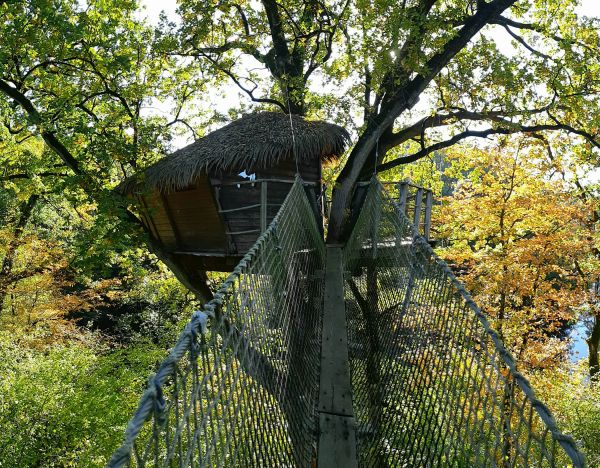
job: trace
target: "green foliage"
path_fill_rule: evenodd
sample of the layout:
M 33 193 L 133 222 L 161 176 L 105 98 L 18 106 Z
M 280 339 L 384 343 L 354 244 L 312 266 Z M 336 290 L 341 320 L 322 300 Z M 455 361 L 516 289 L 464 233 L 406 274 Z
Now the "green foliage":
M 125 426 L 136 406 L 147 379 L 177 336 L 193 302 L 190 295 L 155 258 L 142 249 L 124 249 L 114 244 L 104 246 L 101 256 L 93 256 L 82 243 L 88 228 L 98 224 L 92 204 L 81 204 L 75 209 L 65 200 L 50 194 L 38 204 L 22 235 L 15 236 L 14 225 L 19 217 L 18 202 L 11 198 L 9 190 L 4 190 L 7 222 L 0 230 L 0 258 L 4 258 L 8 244 L 16 244 L 11 274 L 16 280 L 11 283 L 0 314 L 0 428 L 0 466 L 104 466 L 115 447 L 121 442 Z
M 454 194 L 444 199 L 438 215 L 440 224 L 437 235 L 449 245 L 439 252 L 454 265 L 477 302 L 493 319 L 494 326 L 525 368 L 551 366 L 562 356 L 563 343 L 556 339 L 567 322 L 577 317 L 575 308 L 586 301 L 586 284 L 596 273 L 593 245 L 594 233 L 586 222 L 593 216 L 593 205 L 574 197 L 566 181 L 551 178 L 537 152 L 509 146 L 502 150 L 463 150 L 458 154 L 448 154 L 449 165 L 445 174 L 458 180 Z
M 561 429 L 573 435 L 586 454 L 590 467 L 600 463 L 600 435 L 597 422 L 600 415 L 600 386 L 589 383 L 589 369 L 583 362 L 574 368 L 568 362 L 568 339 L 564 336 L 568 321 L 576 320 L 581 310 L 592 310 L 597 299 L 589 294 L 589 279 L 597 277 L 599 265 L 594 249 L 597 242 L 594 225 L 597 206 L 593 184 L 585 188 L 577 184 L 577 172 L 581 175 L 586 168 L 580 164 L 573 166 L 568 154 L 551 160 L 535 145 L 529 146 L 520 140 L 517 147 L 507 143 L 494 149 L 461 148 L 446 153 L 444 176 L 455 181 L 452 194 L 442 199 L 435 218 L 438 223 L 435 238 L 446 246 L 438 250 L 452 265 L 477 302 L 491 318 L 494 326 L 517 359 L 519 370 L 527 375 L 541 400 L 551 409 Z
M 566 433 L 570 433 L 582 448 L 586 456 L 588 465 L 592 467 L 600 464 L 600 416 L 600 386 L 598 382 L 590 383 L 586 366 L 583 362 L 574 369 L 562 368 L 535 374 L 532 379 L 535 386 L 538 397 L 547 403 L 561 427 Z
M 0 386 L 0 425 L 3 429 L 0 433 L 0 466 L 12 467 L 41 466 L 104 466 L 116 446 L 120 443 L 127 420 L 136 406 L 147 377 L 165 353 L 164 349 L 147 342 L 140 342 L 126 349 L 102 349 L 94 336 L 86 336 L 87 342 L 53 346 L 46 350 L 23 349 L 10 337 L 3 335 L 0 342 L 0 372 L 3 376 Z

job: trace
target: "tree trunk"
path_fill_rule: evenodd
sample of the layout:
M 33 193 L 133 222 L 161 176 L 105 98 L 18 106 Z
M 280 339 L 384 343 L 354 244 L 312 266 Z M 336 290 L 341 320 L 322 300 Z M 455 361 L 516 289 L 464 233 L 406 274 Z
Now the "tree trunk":
M 586 341 L 588 346 L 589 352 L 588 363 L 589 361 L 589 374 L 591 379 L 598 379 L 600 376 L 600 328 L 600 315 L 595 315 L 593 318 L 593 324 L 592 331 L 589 337 Z
M 32 195 L 24 202 L 22 202 L 19 208 L 20 213 L 19 218 L 15 227 L 12 238 L 8 245 L 7 249 L 0 268 L 0 312 L 1 314 L 9 286 L 13 283 L 12 274 L 13 264 L 17 248 L 21 245 L 22 235 L 25 227 L 31 216 L 33 210 L 39 198 L 39 195 Z
M 463 26 L 453 38 L 447 42 L 439 52 L 430 57 L 425 66 L 426 71 L 411 78 L 399 67 L 389 89 L 382 89 L 387 93 L 377 114 L 370 117 L 367 127 L 348 157 L 348 161 L 337 179 L 332 201 L 332 207 L 328 231 L 328 242 L 339 243 L 342 239 L 344 228 L 343 224 L 345 220 L 354 187 L 357 181 L 369 171 L 369 161 L 374 161 L 374 151 L 380 160 L 393 145 L 386 137 L 391 134 L 396 118 L 415 105 L 423 91 L 440 72 L 467 44 L 483 27 L 511 6 L 517 0 L 495 0 L 491 2 L 477 2 L 477 12 L 466 20 Z
M 338 243 L 343 241 L 343 232 L 348 232 L 347 226 L 343 225 L 350 215 L 348 206 L 349 207 L 354 190 L 364 166 L 364 162 L 368 159 L 370 154 L 375 146 L 379 134 L 373 133 L 363 135 L 352 150 L 347 162 L 339 176 L 333 189 L 327 240 L 328 243 Z
M 185 271 L 180 267 L 174 259 L 172 254 L 168 252 L 156 241 L 147 233 L 148 237 L 146 243 L 150 251 L 156 255 L 160 261 L 164 263 L 184 286 L 193 293 L 200 302 L 204 304 L 210 301 L 213 297 L 212 291 L 207 284 L 208 278 L 205 271 L 200 273 L 198 278 L 193 278 Z

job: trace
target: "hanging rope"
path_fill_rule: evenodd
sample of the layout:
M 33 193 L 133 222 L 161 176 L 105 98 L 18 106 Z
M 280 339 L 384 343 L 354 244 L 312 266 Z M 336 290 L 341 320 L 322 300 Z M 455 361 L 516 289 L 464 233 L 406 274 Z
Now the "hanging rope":
M 293 120 L 291 110 L 289 92 L 289 88 L 286 80 L 286 96 L 288 112 L 292 139 L 292 150 L 295 162 L 296 170 L 296 175 L 298 176 L 300 175 L 298 158 L 296 150 L 296 145 L 294 129 Z
M 377 175 L 377 168 L 379 157 L 379 136 L 376 141 L 376 148 L 374 162 L 373 173 L 373 177 L 376 177 Z
M 296 150 L 296 146 L 294 130 L 293 121 L 291 112 L 291 110 L 289 114 L 290 120 L 291 133 L 292 135 L 293 152 L 296 168 L 296 175 L 300 175 L 298 158 Z M 289 109 L 289 101 L 288 103 L 288 111 Z

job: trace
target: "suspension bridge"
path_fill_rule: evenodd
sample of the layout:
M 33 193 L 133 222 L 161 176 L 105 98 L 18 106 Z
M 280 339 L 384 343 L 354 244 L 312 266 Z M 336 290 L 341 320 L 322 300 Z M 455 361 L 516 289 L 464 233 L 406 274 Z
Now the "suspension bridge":
M 350 238 L 344 246 L 325 245 L 301 179 L 297 178 L 277 215 L 202 311 L 195 312 L 172 350 L 149 381 L 138 408 L 128 424 L 122 446 L 116 450 L 108 466 L 227 466 L 349 467 L 358 466 L 585 466 L 574 440 L 560 432 L 548 408 L 536 398 L 528 381 L 517 370 L 516 363 L 473 300 L 445 263 L 436 256 L 429 243 L 379 181 L 373 179 Z

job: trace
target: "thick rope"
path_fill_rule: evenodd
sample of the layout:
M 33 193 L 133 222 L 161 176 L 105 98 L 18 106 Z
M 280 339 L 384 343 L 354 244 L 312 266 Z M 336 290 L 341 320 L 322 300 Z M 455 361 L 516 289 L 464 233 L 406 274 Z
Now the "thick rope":
M 172 350 L 151 378 L 134 415 L 127 425 L 123 444 L 113 455 L 108 466 L 121 467 L 131 463 L 135 465 L 172 463 L 177 459 L 177 464 L 228 465 L 251 458 L 258 465 L 305 465 L 309 463 L 315 438 L 311 408 L 316 405 L 318 385 L 318 348 L 311 357 L 297 337 L 316 342 L 320 328 L 319 299 L 323 289 L 313 280 L 315 272 L 323 269 L 325 252 L 312 210 L 306 197 L 302 181 L 298 176 L 285 202 L 267 229 L 242 259 L 202 311 L 195 312 Z M 295 350 L 295 356 L 275 354 L 266 339 L 281 340 Z M 277 450 L 254 439 L 254 426 L 263 426 L 263 434 L 279 445 Z M 292 373 L 302 376 L 300 382 L 293 379 Z M 239 431 L 246 440 L 233 438 Z M 253 446 L 253 455 L 244 451 Z M 288 388 L 290 378 L 295 388 Z M 212 399 L 208 395 L 217 392 Z M 273 411 L 274 404 L 280 409 Z
M 440 465 L 545 466 L 584 466 L 584 459 L 573 440 L 560 432 L 548 408 L 540 401 L 485 316 L 446 263 L 439 258 L 374 176 L 365 203 L 344 251 L 349 352 L 359 457 L 363 466 L 436 466 Z M 318 389 L 325 247 L 299 176 L 277 215 L 202 311 L 195 311 L 172 350 L 152 377 L 126 430 L 122 445 L 114 454 L 108 466 L 312 466 L 318 431 L 315 424 Z

